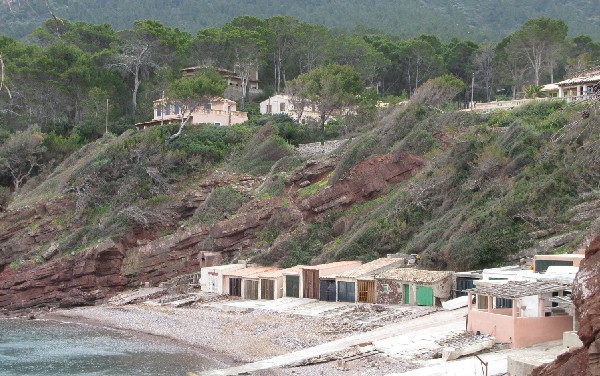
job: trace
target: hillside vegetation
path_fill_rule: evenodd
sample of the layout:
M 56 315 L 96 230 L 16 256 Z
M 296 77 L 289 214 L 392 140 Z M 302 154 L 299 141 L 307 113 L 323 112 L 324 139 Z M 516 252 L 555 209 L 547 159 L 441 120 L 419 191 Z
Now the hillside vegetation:
M 459 0 L 382 0 L 366 4 L 359 0 L 296 1 L 292 0 L 252 0 L 242 1 L 224 0 L 217 2 L 210 1 L 172 0 L 167 1 L 145 0 L 142 6 L 138 1 L 94 0 L 54 0 L 49 2 L 58 18 L 95 23 L 108 23 L 117 29 L 128 29 L 136 19 L 156 19 L 170 26 L 195 33 L 198 29 L 223 25 L 232 18 L 243 15 L 254 15 L 260 17 L 268 17 L 278 15 L 289 15 L 304 21 L 342 30 L 361 29 L 370 29 L 405 38 L 425 34 L 442 35 L 448 38 L 456 37 L 477 40 L 498 40 L 514 31 L 527 19 L 541 16 L 564 19 L 573 35 L 587 34 L 600 39 L 600 3 L 592 0 L 574 0 L 551 2 L 545 0 L 525 1 L 510 0 L 494 1 Z M 45 19 L 50 17 L 43 1 L 27 0 L 18 2 L 10 1 L 0 3 L 0 33 L 18 38 L 27 35 Z
M 74 210 L 57 219 L 62 229 L 52 241 L 65 253 L 76 252 L 108 238 L 125 239 L 151 231 L 155 237 L 175 233 L 181 225 L 224 226 L 228 218 L 242 217 L 267 204 L 288 208 L 253 230 L 257 237 L 227 257 L 252 258 L 265 264 L 278 263 L 283 266 L 320 261 L 354 259 L 369 260 L 390 253 L 420 253 L 426 267 L 459 270 L 499 265 L 534 252 L 567 252 L 576 250 L 599 224 L 582 214 L 577 205 L 594 205 L 600 198 L 599 118 L 594 107 L 586 120 L 580 115 L 589 105 L 567 105 L 560 101 L 540 102 L 514 110 L 483 115 L 469 112 L 442 112 L 415 101 L 383 111 L 367 131 L 330 157 L 306 164 L 298 157 L 293 157 L 291 147 L 281 136 L 276 117 L 262 125 L 229 128 L 193 127 L 172 145 L 164 142 L 173 129 L 155 128 L 97 141 L 64 161 L 49 177 L 30 180 L 9 208 L 9 213 L 20 208 L 62 198 L 74 202 Z M 422 158 L 426 164 L 410 179 L 388 184 L 371 197 L 345 205 L 334 205 L 316 215 L 307 214 L 304 202 L 355 179 L 360 164 L 383 155 L 400 161 L 411 155 Z M 4 254 L 4 262 L 37 260 L 49 244 L 42 243 L 24 253 Z M 299 189 L 291 183 L 316 163 L 324 166 L 321 174 L 313 174 L 308 187 Z M 186 197 L 194 196 L 201 188 L 209 194 L 187 211 L 182 211 Z M 243 189 L 240 182 L 250 179 L 263 182 Z M 249 173 L 253 178 L 234 178 Z

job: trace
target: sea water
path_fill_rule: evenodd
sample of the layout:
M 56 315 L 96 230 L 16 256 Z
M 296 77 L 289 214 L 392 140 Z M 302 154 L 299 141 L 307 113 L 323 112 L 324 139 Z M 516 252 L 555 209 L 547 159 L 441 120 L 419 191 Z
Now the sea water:
M 132 333 L 87 325 L 41 320 L 0 319 L 0 375 L 38 375 L 42 376 L 63 375 L 184 375 L 189 371 L 196 371 L 218 367 L 215 362 L 203 356 L 196 350 L 164 339 L 147 336 L 138 336 Z

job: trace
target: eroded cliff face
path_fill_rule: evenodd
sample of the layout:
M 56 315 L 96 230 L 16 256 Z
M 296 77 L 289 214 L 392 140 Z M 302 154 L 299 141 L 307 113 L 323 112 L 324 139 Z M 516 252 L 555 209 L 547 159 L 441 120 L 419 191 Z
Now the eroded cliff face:
M 531 376 L 581 376 L 600 375 L 600 254 L 600 236 L 596 236 L 586 251 L 586 256 L 581 265 L 573 285 L 573 299 L 579 315 L 579 325 L 578 334 L 583 343 L 583 347 L 575 349 L 561 355 L 553 362 L 547 365 L 541 366 L 534 370 Z
M 198 271 L 204 263 L 219 263 L 256 254 L 269 247 L 264 237 L 274 236 L 267 231 L 276 227 L 278 237 L 284 238 L 330 210 L 343 210 L 355 204 L 375 198 L 388 191 L 391 185 L 412 176 L 425 163 L 421 159 L 407 154 L 398 158 L 388 155 L 363 161 L 352 170 L 348 177 L 308 198 L 295 195 L 296 189 L 303 184 L 310 184 L 322 179 L 334 169 L 337 161 L 333 158 L 310 162 L 286 179 L 287 198 L 259 198 L 252 196 L 263 179 L 223 172 L 216 172 L 196 184 L 191 191 L 179 195 L 172 204 L 155 213 L 145 226 L 134 225 L 123 236 L 106 235 L 107 239 L 95 246 L 79 251 L 64 249 L 60 246 L 61 237 L 77 228 L 77 220 L 65 220 L 75 209 L 75 203 L 67 197 L 63 199 L 3 214 L 0 218 L 0 309 L 16 310 L 34 307 L 70 306 L 92 304 L 97 300 L 107 298 L 124 289 L 146 283 L 154 285 L 178 275 Z M 235 214 L 211 224 L 190 224 L 188 220 L 215 188 L 228 186 L 249 198 Z

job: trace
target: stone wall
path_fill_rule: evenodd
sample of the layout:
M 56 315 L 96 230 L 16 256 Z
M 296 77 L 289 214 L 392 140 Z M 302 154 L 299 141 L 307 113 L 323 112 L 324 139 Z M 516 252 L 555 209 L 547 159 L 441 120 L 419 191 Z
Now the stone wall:
M 298 145 L 296 149 L 297 154 L 304 158 L 310 158 L 329 154 L 347 142 L 349 140 L 345 139 L 343 140 L 336 140 L 326 141 L 322 146 L 320 142 L 315 143 L 303 144 Z

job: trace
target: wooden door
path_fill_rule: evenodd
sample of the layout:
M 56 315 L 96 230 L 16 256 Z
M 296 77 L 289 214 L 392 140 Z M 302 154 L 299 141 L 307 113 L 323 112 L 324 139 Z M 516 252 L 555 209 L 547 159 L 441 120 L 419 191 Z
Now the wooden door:
M 403 303 L 406 305 L 410 304 L 410 287 L 408 284 L 404 284 L 403 287 Z
M 262 279 L 260 280 L 261 292 L 261 299 L 271 300 L 275 300 L 274 291 L 275 280 L 266 279 Z
M 258 280 L 247 280 L 245 281 L 244 282 L 244 298 L 246 299 L 257 300 L 258 298 Z
M 375 303 L 375 281 L 357 281 L 358 293 L 358 301 L 365 303 Z
M 310 269 L 302 269 L 303 287 L 303 298 L 315 299 L 319 299 L 319 271 Z
M 416 289 L 416 295 L 417 305 L 422 306 L 433 306 L 433 291 L 432 287 L 426 286 L 417 286 Z
M 229 294 L 230 296 L 234 296 L 241 297 L 241 278 L 229 278 Z

